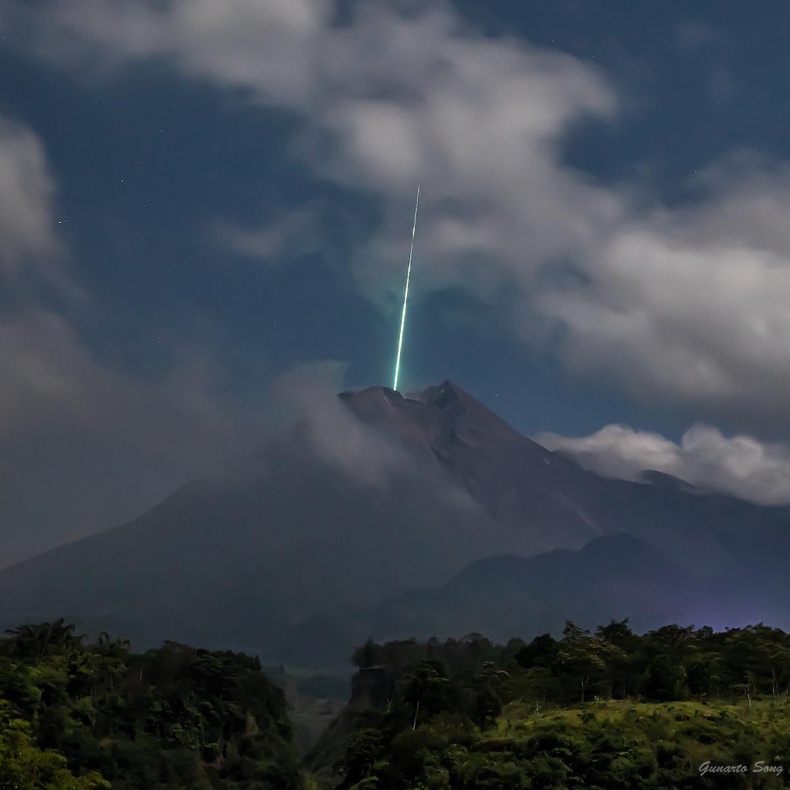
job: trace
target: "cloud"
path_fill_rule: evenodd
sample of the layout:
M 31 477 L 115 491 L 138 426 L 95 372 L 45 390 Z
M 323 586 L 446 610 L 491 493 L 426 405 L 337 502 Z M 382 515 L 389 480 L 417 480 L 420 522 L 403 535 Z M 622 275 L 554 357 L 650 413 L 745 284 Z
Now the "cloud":
M 711 194 L 699 204 L 670 211 L 659 208 L 641 222 L 622 227 L 585 262 L 586 280 L 569 288 L 545 290 L 536 300 L 542 312 L 560 321 L 566 332 L 563 350 L 570 367 L 582 373 L 612 380 L 635 395 L 652 402 L 679 402 L 740 418 L 755 426 L 787 415 L 790 392 L 790 308 L 790 236 L 784 218 L 790 208 L 790 179 L 787 166 L 767 168 L 748 158 L 736 165 L 717 167 L 699 180 Z
M 393 474 L 403 471 L 409 464 L 409 458 L 404 449 L 389 441 L 356 418 L 336 395 L 342 389 L 346 363 L 325 361 L 301 366 L 277 378 L 270 387 L 269 395 L 280 418 L 280 424 L 301 423 L 302 435 L 306 438 L 313 456 L 339 469 L 348 478 L 364 485 L 384 488 Z
M 107 528 L 139 514 L 188 480 L 216 471 L 240 454 L 252 451 L 266 428 L 253 405 L 229 397 L 222 384 L 226 371 L 217 356 L 181 341 L 167 349 L 169 363 L 164 376 L 147 380 L 97 361 L 63 316 L 32 307 L 11 317 L 0 317 L 0 468 L 3 532 L 0 538 L 0 567 L 66 540 Z
M 790 504 L 790 448 L 780 443 L 765 443 L 746 435 L 727 437 L 714 427 L 696 424 L 684 434 L 679 445 L 656 433 L 642 432 L 620 425 L 609 425 L 587 437 L 565 437 L 550 433 L 539 434 L 535 440 L 549 449 L 568 453 L 586 468 L 608 477 L 637 481 L 641 479 L 643 470 L 655 470 L 669 474 L 707 490 L 723 493 L 761 504 L 772 505 Z
M 362 289 L 374 298 L 383 298 L 382 282 L 397 288 L 408 237 L 411 204 L 416 183 L 422 184 L 417 261 L 431 263 L 422 267 L 417 293 L 460 285 L 484 302 L 496 302 L 503 283 L 512 284 L 527 296 L 537 273 L 546 262 L 583 254 L 603 228 L 616 221 L 620 208 L 617 199 L 562 165 L 560 142 L 567 130 L 586 115 L 609 120 L 616 112 L 616 99 L 597 70 L 571 57 L 510 39 L 487 39 L 469 32 L 442 4 L 418 18 L 399 19 L 375 6 L 360 16 L 354 32 L 362 44 L 357 86 L 361 95 L 333 101 L 321 121 L 336 143 L 331 157 L 319 161 L 320 172 L 340 183 L 365 186 L 387 196 L 383 223 L 369 247 L 358 252 L 355 269 Z
M 589 115 L 610 119 L 616 112 L 616 99 L 598 69 L 572 57 L 512 39 L 483 37 L 470 28 L 448 3 L 355 3 L 347 21 L 334 20 L 332 3 L 236 0 L 218 6 L 208 0 L 174 0 L 162 3 L 119 2 L 109 5 L 88 0 L 68 3 L 12 4 L 3 26 L 40 55 L 84 74 L 155 59 L 188 76 L 243 93 L 254 103 L 285 107 L 301 115 L 304 124 L 290 152 L 322 177 L 346 187 L 387 197 L 384 221 L 371 248 L 357 251 L 354 267 L 363 289 L 375 301 L 400 277 L 402 242 L 416 183 L 424 183 L 420 255 L 431 262 L 430 287 L 440 288 L 462 282 L 485 298 L 487 288 L 513 271 L 521 278 L 548 259 L 586 249 L 599 227 L 616 219 L 619 201 L 561 165 L 559 140 L 573 123 Z M 235 235 L 230 242 L 269 256 L 276 240 L 267 227 L 259 236 Z
M 387 395 L 379 391 L 354 392 L 355 405 L 352 409 L 337 393 L 344 391 L 346 363 L 326 360 L 297 366 L 276 378 L 267 388 L 265 408 L 274 437 L 285 438 L 290 443 L 303 440 L 301 463 L 314 458 L 338 471 L 352 484 L 372 490 L 376 496 L 397 495 L 399 491 L 454 514 L 460 519 L 448 535 L 457 537 L 471 528 L 476 542 L 486 533 L 482 526 L 489 523 L 489 517 L 467 491 L 453 483 L 431 449 L 425 443 L 425 436 L 389 403 Z M 489 549 L 498 538 L 489 533 L 487 537 Z M 370 425 L 365 415 L 377 415 Z
M 97 69 L 108 76 L 131 61 L 158 59 L 173 66 L 190 77 L 207 80 L 220 86 L 245 91 L 258 100 L 302 107 L 310 104 L 316 83 L 315 67 L 309 56 L 314 43 L 324 33 L 333 5 L 325 0 L 292 0 L 261 3 L 256 0 L 236 0 L 218 5 L 210 0 L 167 0 L 163 2 L 120 0 L 109 5 L 99 0 L 80 0 L 67 4 L 45 2 L 34 5 L 21 2 L 6 4 L 0 14 L 0 25 L 25 47 L 56 63 L 77 67 L 86 77 Z
M 293 210 L 281 212 L 264 226 L 256 227 L 243 227 L 229 221 L 219 221 L 215 223 L 214 232 L 219 241 L 240 255 L 274 264 L 306 255 L 321 249 L 324 237 L 316 212 L 301 208 Z
M 18 281 L 22 267 L 32 264 L 50 274 L 49 261 L 61 251 L 52 215 L 55 192 L 55 186 L 46 168 L 46 156 L 40 140 L 29 128 L 0 116 L 0 273 L 7 285 Z
M 68 271 L 68 256 L 55 231 L 55 186 L 42 144 L 32 129 L 0 117 L 0 282 L 3 286 L 3 303 L 0 315 L 0 488 L 3 528 L 0 538 L 0 567 L 65 539 L 108 527 L 138 513 L 189 479 L 212 470 L 254 443 L 259 424 L 253 405 L 229 398 L 221 385 L 227 372 L 218 358 L 184 338 L 166 338 L 160 349 L 168 364 L 163 376 L 145 378 L 98 359 L 77 329 L 86 317 L 101 321 L 101 310 Z M 80 298 L 43 299 L 41 286 L 51 295 Z
M 530 346 L 559 337 L 555 350 L 572 372 L 616 386 L 647 402 L 684 405 L 706 415 L 735 419 L 752 428 L 790 416 L 789 301 L 790 240 L 785 219 L 790 203 L 787 163 L 732 156 L 697 179 L 698 202 L 668 209 L 651 196 L 650 184 L 633 189 L 598 185 L 564 163 L 562 145 L 569 128 L 586 118 L 612 124 L 618 117 L 618 98 L 602 71 L 573 57 L 514 38 L 483 36 L 447 2 L 356 2 L 341 19 L 333 2 L 235 0 L 218 5 L 210 0 L 170 0 L 163 2 L 72 0 L 68 3 L 5 3 L 0 24 L 13 41 L 84 76 L 152 61 L 262 105 L 288 108 L 303 121 L 288 151 L 323 180 L 383 199 L 381 222 L 371 240 L 348 256 L 361 289 L 373 301 L 394 311 L 407 247 L 414 187 L 423 184 L 415 295 L 460 286 L 482 302 L 499 305 L 507 293 L 511 330 Z M 238 251 L 271 259 L 289 236 L 287 217 L 283 228 L 226 229 L 227 242 Z M 679 47 L 722 47 L 715 32 L 691 22 L 677 31 Z M 311 221 L 296 214 L 295 225 Z

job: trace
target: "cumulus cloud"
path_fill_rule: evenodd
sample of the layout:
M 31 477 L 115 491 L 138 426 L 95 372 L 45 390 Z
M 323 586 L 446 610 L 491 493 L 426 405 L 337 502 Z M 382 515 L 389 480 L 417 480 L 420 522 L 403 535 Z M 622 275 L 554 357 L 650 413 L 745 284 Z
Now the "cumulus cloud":
M 332 156 L 319 162 L 321 173 L 341 183 L 366 186 L 388 196 L 383 224 L 368 248 L 358 252 L 356 272 L 364 292 L 381 298 L 382 283 L 393 282 L 388 273 L 400 272 L 415 184 L 423 183 L 418 259 L 431 264 L 421 269 L 420 291 L 460 285 L 484 301 L 495 301 L 503 282 L 511 283 L 528 297 L 536 272 L 548 261 L 580 255 L 620 214 L 619 200 L 562 165 L 560 141 L 571 124 L 588 115 L 610 120 L 616 112 L 616 100 L 599 71 L 569 56 L 508 39 L 486 39 L 468 31 L 444 4 L 415 17 L 400 18 L 376 5 L 361 12 L 353 31 L 338 43 L 362 41 L 362 49 L 355 51 L 358 93 L 332 102 L 319 121 L 335 142 Z
M 292 0 L 261 3 L 256 0 L 237 0 L 219 5 L 208 0 L 180 0 L 161 2 L 122 0 L 109 4 L 96 0 L 78 0 L 68 4 L 45 2 L 35 6 L 21 2 L 6 3 L 0 14 L 0 24 L 18 40 L 49 60 L 91 71 L 111 72 L 132 60 L 157 59 L 170 63 L 189 76 L 207 80 L 224 87 L 246 91 L 259 100 L 303 106 L 311 101 L 315 86 L 315 68 L 310 56 L 311 49 L 329 21 L 332 5 L 326 0 Z
M 562 162 L 562 142 L 568 129 L 585 116 L 616 123 L 619 101 L 603 73 L 590 63 L 515 38 L 481 36 L 446 2 L 356 2 L 341 19 L 333 2 L 233 0 L 219 5 L 209 0 L 169 0 L 162 2 L 80 0 L 43 3 L 8 2 L 0 13 L 0 24 L 13 41 L 81 74 L 107 72 L 143 61 L 156 61 L 184 75 L 245 96 L 253 103 L 289 108 L 304 121 L 289 151 L 323 178 L 357 191 L 385 197 L 382 220 L 371 241 L 349 257 L 362 290 L 380 304 L 396 304 L 416 182 L 424 184 L 418 259 L 425 262 L 416 294 L 459 285 L 481 300 L 497 304 L 504 290 L 517 306 L 508 317 L 513 330 L 528 344 L 559 337 L 556 351 L 573 372 L 612 383 L 641 399 L 689 406 L 710 417 L 721 414 L 751 426 L 788 417 L 790 398 L 788 287 L 790 248 L 786 219 L 790 198 L 787 165 L 743 155 L 718 165 L 698 179 L 699 202 L 669 209 L 643 196 L 634 200 L 627 190 L 593 184 Z M 226 238 L 235 249 L 269 258 L 279 251 L 282 237 L 268 226 L 258 231 L 231 227 Z M 677 32 L 680 47 L 710 46 L 710 32 L 688 24 Z M 571 267 L 579 276 L 563 277 Z
M 31 129 L 0 116 L 0 272 L 7 286 L 17 281 L 24 265 L 35 265 L 37 269 L 52 273 L 49 263 L 60 251 L 52 213 L 55 193 L 55 186 L 47 170 L 45 152 L 39 139 Z
M 790 181 L 786 167 L 767 169 L 749 158 L 737 167 L 716 168 L 699 181 L 711 194 L 700 204 L 671 211 L 657 210 L 641 222 L 622 227 L 586 261 L 587 281 L 565 289 L 544 290 L 535 300 L 543 312 L 561 322 L 567 332 L 563 350 L 570 365 L 578 371 L 617 381 L 623 388 L 647 400 L 679 402 L 737 416 L 753 425 L 787 415 L 790 392 L 790 308 L 790 236 L 783 218 L 790 207 Z
M 212 470 L 254 443 L 258 421 L 251 405 L 231 401 L 220 388 L 226 370 L 216 357 L 188 341 L 166 338 L 160 349 L 169 356 L 169 368 L 160 378 L 143 378 L 98 360 L 78 331 L 77 312 L 100 318 L 100 310 L 68 272 L 68 256 L 55 231 L 55 182 L 50 173 L 45 150 L 33 129 L 0 117 L 0 281 L 4 298 L 0 318 L 0 481 L 3 527 L 0 537 L 0 567 L 58 541 L 108 527 L 143 510 L 192 477 Z M 47 286 L 47 293 L 79 298 L 57 299 L 62 309 L 56 312 L 52 299 L 42 299 L 39 286 Z
M 704 425 L 695 425 L 684 434 L 679 445 L 656 433 L 637 431 L 623 425 L 609 425 L 588 437 L 565 437 L 550 433 L 539 434 L 535 440 L 549 449 L 568 453 L 586 468 L 604 476 L 635 481 L 641 480 L 643 471 L 652 470 L 663 472 L 710 491 L 725 493 L 756 503 L 770 505 L 790 504 L 790 448 L 782 444 L 763 443 L 748 435 L 725 436 L 716 428 Z
M 475 287 L 481 297 L 503 277 L 528 274 L 547 259 L 580 252 L 619 214 L 619 201 L 561 165 L 558 141 L 572 123 L 587 115 L 610 119 L 616 114 L 616 98 L 597 69 L 570 56 L 506 38 L 492 39 L 475 34 L 448 3 L 358 3 L 344 23 L 333 18 L 334 3 L 237 0 L 217 6 L 209 0 L 174 0 L 164 3 L 119 2 L 109 5 L 89 0 L 68 3 L 13 4 L 5 16 L 5 27 L 45 57 L 87 72 L 155 58 L 188 76 L 242 92 L 255 102 L 286 107 L 301 114 L 305 123 L 291 153 L 335 183 L 388 197 L 384 220 L 371 249 L 357 250 L 356 271 L 364 291 L 377 300 L 403 262 L 400 250 L 416 183 L 424 183 L 420 255 L 431 260 L 429 287 L 441 288 L 459 282 Z M 272 235 L 266 230 L 258 237 L 238 234 L 230 240 L 250 250 L 261 244 L 265 257 L 272 253 Z

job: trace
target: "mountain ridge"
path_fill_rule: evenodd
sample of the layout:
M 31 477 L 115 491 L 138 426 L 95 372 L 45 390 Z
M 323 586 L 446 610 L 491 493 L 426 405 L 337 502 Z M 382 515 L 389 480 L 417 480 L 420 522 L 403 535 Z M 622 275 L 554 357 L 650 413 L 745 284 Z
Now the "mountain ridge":
M 102 533 L 62 546 L 0 572 L 0 620 L 3 625 L 68 615 L 96 632 L 119 625 L 142 643 L 154 644 L 164 637 L 257 652 L 270 662 L 308 655 L 311 643 L 336 656 L 350 655 L 355 616 L 377 629 L 404 600 L 421 600 L 438 628 L 444 611 L 449 624 L 477 607 L 476 629 L 499 633 L 504 623 L 526 629 L 559 617 L 563 606 L 573 611 L 575 583 L 589 572 L 590 598 L 605 621 L 616 613 L 602 611 L 616 600 L 605 591 L 617 590 L 634 604 L 633 620 L 649 623 L 652 611 L 681 620 L 705 615 L 731 626 L 746 617 L 785 623 L 790 619 L 782 601 L 790 595 L 782 558 L 790 553 L 790 508 L 768 508 L 697 490 L 655 475 L 637 483 L 603 478 L 528 439 L 453 382 L 449 381 L 406 397 L 384 386 L 343 393 L 309 410 L 298 423 L 272 436 L 257 455 L 218 474 L 186 485 L 139 517 Z M 500 566 L 485 589 L 471 584 L 464 571 L 495 555 L 517 555 L 531 565 L 509 560 L 516 570 Z M 495 594 L 499 578 L 506 578 L 519 595 L 526 618 Z M 630 567 L 641 567 L 643 579 L 661 576 L 642 594 Z M 524 578 L 537 569 L 545 576 L 543 591 Z M 699 601 L 678 600 L 672 589 L 684 589 Z M 440 590 L 453 582 L 459 603 Z M 717 602 L 718 609 L 697 606 L 701 600 Z M 753 588 L 757 572 L 766 593 Z

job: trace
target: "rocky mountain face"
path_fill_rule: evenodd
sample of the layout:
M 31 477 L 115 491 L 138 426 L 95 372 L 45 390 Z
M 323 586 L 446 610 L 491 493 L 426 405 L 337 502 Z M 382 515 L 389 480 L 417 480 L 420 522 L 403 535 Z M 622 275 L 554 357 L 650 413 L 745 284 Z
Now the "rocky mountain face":
M 0 573 L 0 625 L 67 617 L 88 630 L 124 632 L 142 646 L 167 638 L 257 652 L 267 661 L 291 661 L 318 667 L 346 661 L 354 645 L 371 634 L 377 638 L 458 634 L 474 630 L 504 638 L 560 628 L 566 618 L 593 626 L 617 616 L 647 628 L 671 620 L 720 626 L 763 620 L 786 626 L 790 620 L 784 559 L 790 549 L 790 509 L 762 507 L 707 493 L 662 476 L 646 476 L 644 484 L 603 479 L 522 436 L 459 387 L 449 382 L 408 397 L 381 386 L 338 396 L 269 440 L 259 454 L 215 477 L 190 484 L 132 522 L 47 553 Z
M 526 554 L 562 547 L 579 546 L 604 532 L 581 507 L 582 494 L 589 485 L 590 475 L 574 462 L 550 451 L 519 434 L 500 418 L 450 381 L 408 398 L 385 388 L 373 388 L 357 393 L 345 393 L 340 396 L 358 417 L 374 428 L 398 439 L 413 455 L 428 460 L 445 472 L 460 490 L 467 492 L 502 533 L 499 547 Z M 488 549 L 496 550 L 493 540 Z

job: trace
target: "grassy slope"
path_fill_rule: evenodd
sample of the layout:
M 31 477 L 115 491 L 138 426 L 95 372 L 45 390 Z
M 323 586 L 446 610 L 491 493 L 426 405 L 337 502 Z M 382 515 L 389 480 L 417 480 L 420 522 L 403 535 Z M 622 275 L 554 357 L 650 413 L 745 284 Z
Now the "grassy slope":
M 577 707 L 548 709 L 536 713 L 534 707 L 523 702 L 514 702 L 505 707 L 494 728 L 487 733 L 486 737 L 504 737 L 525 738 L 547 729 L 559 729 L 570 732 L 588 730 L 591 726 L 608 727 L 640 732 L 653 740 L 680 738 L 683 743 L 688 735 L 706 733 L 731 734 L 739 732 L 758 732 L 763 737 L 790 737 L 790 700 L 781 698 L 775 702 L 763 699 L 754 701 L 750 707 L 746 700 L 734 703 L 717 700 L 707 702 L 681 701 L 662 703 L 639 702 L 628 700 L 613 700 L 589 702 Z
M 765 790 L 790 786 L 790 700 L 757 700 L 749 707 L 746 701 L 733 703 L 723 701 L 648 703 L 625 700 L 592 702 L 572 708 L 555 708 L 536 712 L 534 704 L 515 702 L 507 705 L 498 719 L 459 759 L 467 765 L 455 772 L 468 775 L 464 787 L 510 787 L 506 779 L 482 781 L 472 778 L 481 766 L 495 760 L 524 768 L 538 782 L 534 787 L 565 787 L 543 777 L 544 784 L 537 779 L 542 770 L 532 762 L 542 750 L 534 748 L 535 737 L 548 736 L 544 741 L 547 758 L 564 762 L 577 783 L 603 774 L 607 779 L 590 785 L 576 785 L 572 779 L 568 786 L 590 786 L 633 790 L 634 786 L 656 788 L 761 788 Z M 706 761 L 719 765 L 745 764 L 748 772 L 738 775 L 700 775 L 700 764 Z M 441 737 L 434 745 L 437 762 L 445 765 L 457 750 Z M 326 767 L 312 775 L 313 787 L 332 788 L 337 782 Z M 754 772 L 757 760 L 771 767 L 772 771 Z M 335 751 L 342 748 L 342 739 L 334 744 Z
M 699 775 L 699 765 L 705 761 L 721 764 L 745 764 L 752 775 L 756 761 L 764 761 L 765 765 L 784 767 L 781 775 L 773 777 L 764 770 L 759 780 L 772 779 L 765 787 L 786 786 L 790 779 L 790 699 L 754 701 L 750 707 L 746 700 L 734 704 L 722 701 L 650 703 L 627 701 L 604 701 L 587 703 L 578 707 L 536 712 L 535 707 L 519 702 L 508 705 L 493 727 L 483 735 L 483 742 L 506 748 L 545 733 L 562 734 L 588 747 L 605 737 L 622 745 L 624 754 L 658 756 L 658 770 L 687 770 L 690 775 Z

